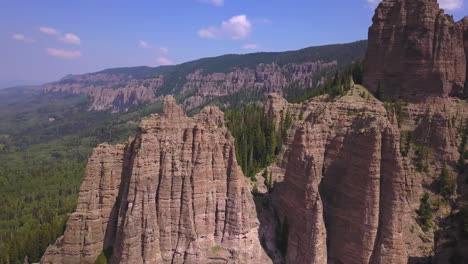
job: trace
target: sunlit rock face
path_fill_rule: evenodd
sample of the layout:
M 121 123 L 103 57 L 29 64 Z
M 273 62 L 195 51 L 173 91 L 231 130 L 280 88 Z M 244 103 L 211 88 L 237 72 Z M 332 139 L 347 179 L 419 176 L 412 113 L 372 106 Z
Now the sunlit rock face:
M 100 146 L 90 160 L 84 182 L 81 189 L 78 209 L 69 220 L 65 234 L 55 245 L 50 246 L 43 258 L 42 263 L 71 263 L 93 263 L 104 249 L 113 247 L 112 263 L 267 263 L 271 262 L 261 247 L 258 232 L 258 222 L 249 181 L 243 174 L 235 158 L 234 140 L 225 126 L 223 113 L 216 107 L 208 107 L 192 118 L 187 117 L 171 96 L 164 99 L 164 114 L 152 115 L 141 124 L 136 138 L 125 146 Z M 83 209 L 81 204 L 97 203 L 95 207 Z M 106 198 L 102 204 L 100 197 Z M 81 217 L 72 217 L 78 213 Z

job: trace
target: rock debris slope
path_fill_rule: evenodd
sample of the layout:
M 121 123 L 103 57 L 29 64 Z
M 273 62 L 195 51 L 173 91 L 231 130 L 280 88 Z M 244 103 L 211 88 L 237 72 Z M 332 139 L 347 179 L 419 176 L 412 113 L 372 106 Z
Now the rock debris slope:
M 223 113 L 217 107 L 207 107 L 193 118 L 187 117 L 171 96 L 164 99 L 164 114 L 151 116 L 141 124 L 137 137 L 125 147 L 125 153 L 120 153 L 113 162 L 122 173 L 114 176 L 120 179 L 117 199 L 113 191 L 115 203 L 103 203 L 98 206 L 103 213 L 99 215 L 89 210 L 82 213 L 86 216 L 80 219 L 70 218 L 64 238 L 73 236 L 76 241 L 85 241 L 84 245 L 93 244 L 92 249 L 82 246 L 64 243 L 62 239 L 48 249 L 41 263 L 66 263 L 61 261 L 66 258 L 68 263 L 93 263 L 101 251 L 110 247 L 114 248 L 111 263 L 267 263 L 271 262 L 261 247 L 258 232 L 258 222 L 249 183 L 236 162 L 233 139 L 225 126 Z M 101 159 L 101 155 L 110 156 L 105 150 L 108 146 L 101 146 L 95 152 L 89 163 L 86 178 L 80 192 L 79 205 L 95 198 L 88 190 L 88 183 L 92 181 L 96 183 L 104 182 L 97 192 L 111 188 L 105 184 L 106 171 L 106 163 L 94 163 L 93 159 Z M 94 221 L 102 223 L 108 221 L 107 228 L 90 228 Z M 94 173 L 96 165 L 101 166 L 103 173 Z M 108 243 L 100 237 L 111 238 L 112 243 Z M 76 214 L 80 212 L 80 205 Z M 77 226 L 83 228 L 71 228 Z

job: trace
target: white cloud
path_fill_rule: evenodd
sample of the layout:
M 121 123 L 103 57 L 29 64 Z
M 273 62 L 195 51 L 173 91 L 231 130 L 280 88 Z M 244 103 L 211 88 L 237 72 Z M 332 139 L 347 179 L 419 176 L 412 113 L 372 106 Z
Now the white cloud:
M 148 49 L 152 47 L 145 41 L 141 40 L 140 39 L 139 44 L 140 47 Z
M 204 38 L 210 39 L 214 39 L 217 38 L 217 34 L 216 31 L 219 31 L 214 27 L 209 27 L 211 28 L 203 29 L 199 30 L 198 33 L 199 37 Z
M 170 51 L 169 50 L 168 48 L 163 46 L 159 47 L 157 47 L 153 48 L 148 42 L 141 40 L 139 41 L 139 45 L 141 48 L 150 49 L 151 49 L 155 51 L 160 54 L 166 54 Z
M 259 48 L 260 47 L 256 44 L 246 44 L 242 46 L 243 49 L 248 50 L 255 50 Z
M 241 15 L 233 17 L 227 21 L 222 22 L 222 30 L 229 34 L 231 38 L 235 40 L 238 39 L 242 39 L 247 37 L 251 32 L 252 26 L 246 15 Z
M 47 48 L 46 51 L 50 56 L 58 57 L 64 59 L 71 59 L 79 57 L 83 56 L 81 52 L 76 50 L 72 51 L 64 50 L 63 49 Z
M 170 50 L 166 47 L 160 47 L 158 48 L 159 52 L 160 52 L 164 54 L 167 54 L 169 51 Z
M 163 57 L 158 57 L 156 60 L 156 61 L 158 64 L 159 65 L 174 65 L 174 62 L 167 58 Z
M 80 38 L 76 35 L 71 33 L 67 33 L 62 37 L 60 39 L 61 41 L 66 43 L 75 44 L 80 44 L 81 42 Z
M 215 6 L 222 6 L 224 4 L 224 0 L 198 0 L 201 2 L 207 3 L 211 4 Z
M 39 31 L 45 34 L 50 35 L 59 35 L 60 33 L 59 31 L 53 28 L 47 27 L 42 26 L 44 27 L 39 27 Z
M 26 42 L 32 43 L 36 41 L 35 40 L 31 38 L 28 38 L 22 34 L 13 34 L 12 37 L 13 40 L 21 41 Z
M 463 6 L 463 0 L 438 0 L 440 7 L 446 10 L 452 11 L 453 10 L 461 9 Z
M 234 40 L 238 40 L 247 38 L 250 34 L 252 30 L 252 24 L 249 20 L 246 15 L 239 15 L 231 18 L 227 21 L 223 21 L 220 27 L 211 27 L 204 29 L 199 30 L 198 33 L 199 37 L 204 38 L 213 39 L 217 39 L 228 38 Z

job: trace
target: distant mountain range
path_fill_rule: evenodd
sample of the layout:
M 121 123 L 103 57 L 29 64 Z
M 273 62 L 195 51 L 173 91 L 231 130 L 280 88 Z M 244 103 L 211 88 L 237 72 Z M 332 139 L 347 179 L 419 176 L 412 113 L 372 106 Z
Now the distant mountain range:
M 36 86 L 42 84 L 46 82 L 37 81 L 33 81 L 17 80 L 0 80 L 0 90 L 10 88 L 20 87 L 27 86 Z

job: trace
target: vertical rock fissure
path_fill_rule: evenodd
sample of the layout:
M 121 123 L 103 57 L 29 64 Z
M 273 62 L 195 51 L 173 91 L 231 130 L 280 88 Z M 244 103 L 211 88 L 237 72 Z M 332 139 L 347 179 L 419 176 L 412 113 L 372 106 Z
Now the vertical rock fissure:
M 155 197 L 156 212 L 160 212 L 159 207 L 160 209 L 159 201 L 160 203 L 159 195 L 160 197 L 160 191 L 162 184 L 162 180 L 164 168 L 163 164 L 164 156 L 165 155 L 163 151 L 160 151 L 159 154 L 159 169 L 157 185 Z
M 232 183 L 232 179 L 231 178 L 232 174 L 233 160 L 234 159 L 233 155 L 234 155 L 232 147 L 229 151 L 227 171 L 227 182 L 226 180 L 227 188 L 227 192 L 226 197 L 227 199 L 224 206 L 225 206 L 224 211 L 224 220 L 222 234 L 221 243 L 225 242 L 224 241 L 226 231 L 226 227 L 227 223 L 230 219 L 227 217 L 229 217 L 228 206 L 228 201 L 231 196 L 230 193 L 231 189 L 230 187 Z
M 377 232 L 374 240 L 374 244 L 371 256 L 370 257 L 370 264 L 379 264 L 376 253 L 377 254 L 379 253 L 382 233 L 382 227 L 385 223 L 383 222 L 384 220 L 382 212 L 383 210 L 381 202 L 384 199 L 383 194 L 383 189 L 384 181 L 382 173 L 382 164 L 384 164 L 384 156 L 385 156 L 383 152 L 385 151 L 382 146 L 384 146 L 383 142 L 384 138 L 385 137 L 381 136 L 380 144 L 381 148 L 381 153 L 379 171 L 378 173 L 379 177 L 379 204 L 378 223 Z
M 195 203 L 195 187 L 194 174 L 194 170 L 192 170 L 189 175 L 190 184 L 191 192 L 191 207 L 192 215 L 191 215 L 193 223 L 193 227 L 195 236 L 197 236 L 197 229 L 196 231 L 197 226 L 195 223 L 196 218 Z M 196 159 L 194 163 L 197 163 L 198 157 L 202 156 L 201 155 L 200 150 L 201 152 L 201 148 L 199 146 L 196 151 L 198 152 Z M 197 237 L 193 238 L 196 239 Z M 195 166 L 192 167 L 195 168 Z

